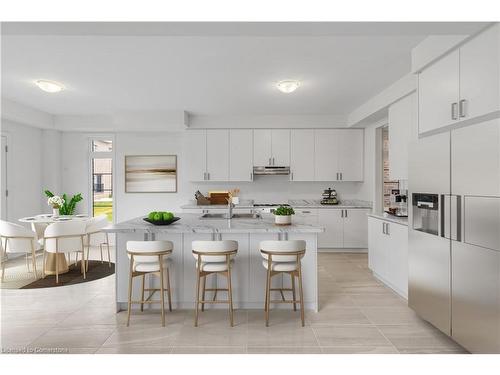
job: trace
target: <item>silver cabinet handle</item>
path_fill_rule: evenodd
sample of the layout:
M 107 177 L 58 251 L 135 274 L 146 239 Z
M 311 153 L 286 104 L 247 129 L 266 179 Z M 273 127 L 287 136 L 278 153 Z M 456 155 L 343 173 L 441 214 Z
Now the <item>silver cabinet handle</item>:
M 336 180 L 339 180 L 339 174 L 337 171 L 336 176 Z
M 341 216 L 343 219 L 344 215 L 344 210 L 341 210 Z
M 340 176 L 340 180 L 343 180 L 343 174 L 341 171 Z
M 253 181 L 253 173 L 250 173 L 250 181 Z
M 272 165 L 271 162 L 271 158 L 269 158 L 268 165 Z
M 348 212 L 349 211 L 345 210 L 345 215 L 346 219 L 348 216 Z
M 390 224 L 388 223 L 386 223 L 386 235 L 390 235 Z
M 203 175 L 203 180 L 206 180 L 206 172 L 204 172 Z
M 207 180 L 210 180 L 210 174 L 211 173 L 207 172 Z
M 386 223 L 384 222 L 382 222 L 383 225 L 382 230 L 383 234 L 386 234 L 385 227 Z
M 459 114 L 460 118 L 462 118 L 466 117 L 466 101 L 465 99 L 461 99 L 459 103 Z
M 274 167 L 275 163 L 275 159 L 273 156 L 272 160 L 272 164 Z
M 293 182 L 293 173 L 292 171 L 290 176 L 292 177 L 290 177 Z
M 303 213 L 311 213 L 311 211 L 300 211 Z
M 458 107 L 458 103 L 455 102 L 451 104 L 451 118 L 452 120 L 456 120 L 458 119 L 458 115 L 457 111 Z

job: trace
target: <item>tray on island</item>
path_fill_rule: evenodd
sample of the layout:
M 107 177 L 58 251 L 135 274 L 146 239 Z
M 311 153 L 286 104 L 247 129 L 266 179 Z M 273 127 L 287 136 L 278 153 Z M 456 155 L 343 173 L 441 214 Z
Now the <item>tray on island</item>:
M 161 220 L 157 221 L 151 220 L 148 218 L 143 218 L 143 220 L 150 223 L 154 225 L 160 225 L 158 226 L 165 225 L 169 225 L 181 219 L 178 217 L 174 217 L 170 220 Z

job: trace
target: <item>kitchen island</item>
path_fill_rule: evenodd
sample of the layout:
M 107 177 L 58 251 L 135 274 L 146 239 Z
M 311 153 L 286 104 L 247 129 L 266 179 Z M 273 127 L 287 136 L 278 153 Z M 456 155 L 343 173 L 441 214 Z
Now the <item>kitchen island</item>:
M 325 231 L 321 226 L 306 224 L 293 224 L 289 226 L 275 226 L 273 215 L 263 215 L 259 218 L 225 219 L 201 219 L 199 214 L 181 214 L 179 221 L 167 226 L 156 226 L 144 221 L 142 217 L 115 224 L 105 228 L 106 233 L 116 233 L 116 295 L 117 311 L 126 309 L 128 292 L 129 261 L 126 251 L 126 242 L 130 240 L 168 240 L 173 242 L 174 248 L 171 258 L 170 275 L 173 307 L 194 309 L 196 279 L 195 260 L 192 254 L 191 242 L 197 240 L 236 240 L 240 244 L 232 270 L 233 298 L 235 308 L 260 309 L 264 307 L 266 271 L 262 264 L 262 259 L 259 249 L 259 242 L 266 240 L 274 240 L 301 239 L 306 241 L 306 254 L 302 261 L 305 309 L 318 311 L 317 268 L 317 234 Z M 273 277 L 273 287 L 290 287 L 290 277 Z M 207 286 L 215 287 L 215 276 L 211 275 L 207 280 Z M 226 283 L 225 277 L 219 276 L 217 282 L 219 287 L 225 287 Z M 139 293 L 140 283 L 138 279 L 134 281 L 134 294 Z M 157 285 L 154 277 L 149 280 L 150 287 Z M 272 307 L 277 308 L 290 307 L 282 304 Z M 212 308 L 223 308 L 223 306 L 213 305 Z

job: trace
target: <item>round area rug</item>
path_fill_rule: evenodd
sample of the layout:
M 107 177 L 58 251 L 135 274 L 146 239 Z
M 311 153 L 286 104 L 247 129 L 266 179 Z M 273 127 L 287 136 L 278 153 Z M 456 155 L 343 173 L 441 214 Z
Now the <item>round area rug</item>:
M 37 280 L 20 288 L 21 289 L 28 289 L 45 288 L 65 286 L 88 282 L 106 277 L 115 273 L 115 264 L 111 262 L 111 268 L 108 264 L 108 262 L 101 263 L 101 260 L 89 260 L 88 270 L 86 274 L 86 279 L 84 279 L 79 262 L 78 266 L 71 265 L 68 272 L 59 275 L 59 283 L 56 285 L 55 275 L 47 275 L 43 278 Z

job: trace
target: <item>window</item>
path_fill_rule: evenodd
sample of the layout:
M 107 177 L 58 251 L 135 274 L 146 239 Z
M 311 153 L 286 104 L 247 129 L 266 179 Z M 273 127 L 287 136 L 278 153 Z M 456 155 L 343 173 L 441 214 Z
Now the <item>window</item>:
M 92 139 L 91 144 L 91 157 L 92 199 L 92 215 L 97 216 L 105 214 L 111 223 L 113 220 L 113 159 L 112 155 L 113 147 L 113 142 L 109 140 Z

